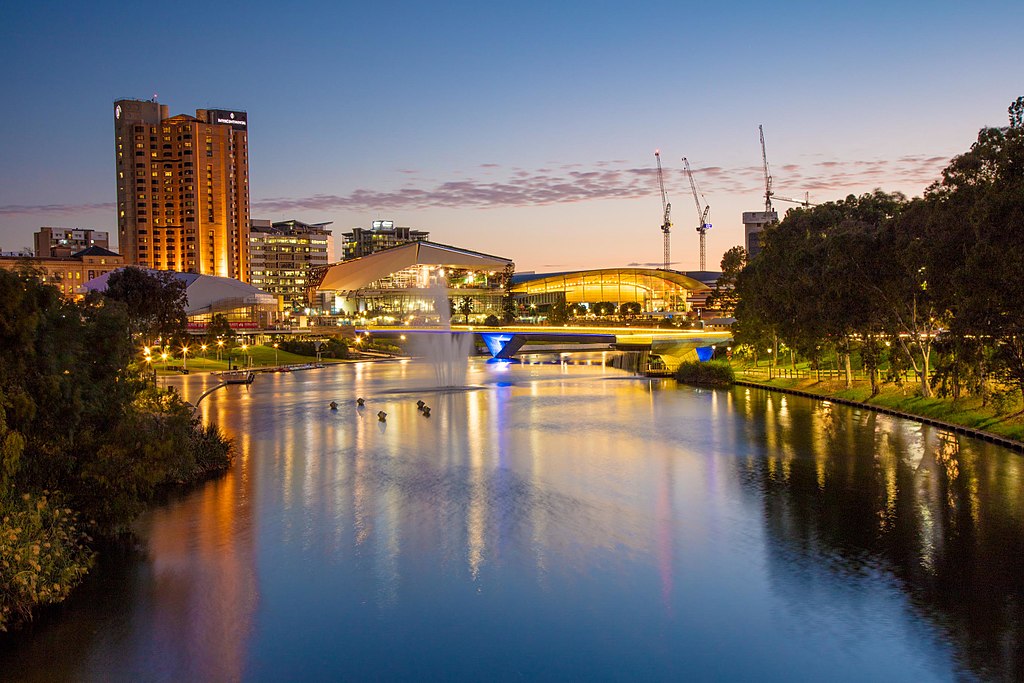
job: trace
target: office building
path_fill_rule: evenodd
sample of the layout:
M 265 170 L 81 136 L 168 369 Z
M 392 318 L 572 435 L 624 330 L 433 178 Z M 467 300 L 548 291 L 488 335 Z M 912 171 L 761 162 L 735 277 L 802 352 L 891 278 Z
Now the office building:
M 266 220 L 252 220 L 249 235 L 249 282 L 260 289 L 281 298 L 284 304 L 291 307 L 305 307 L 311 267 L 327 265 L 332 259 L 333 241 L 331 231 L 326 228 L 331 222 L 309 224 L 296 220 L 273 222 Z
M 343 233 L 343 260 L 362 257 L 379 251 L 415 241 L 429 240 L 429 231 L 412 230 L 408 227 L 396 227 L 393 220 L 377 220 L 372 222 L 370 229 L 355 227 L 349 232 Z
M 109 250 L 109 236 L 108 232 L 89 229 L 58 227 L 41 227 L 39 231 L 34 234 L 34 252 L 37 257 L 68 257 L 82 251 L 94 246 Z
M 114 115 L 119 248 L 129 264 L 156 269 L 216 275 L 244 280 L 248 277 L 249 192 L 248 181 L 247 116 L 245 112 L 214 109 L 196 111 L 196 115 L 169 116 L 168 107 L 155 101 L 119 100 L 114 104 Z

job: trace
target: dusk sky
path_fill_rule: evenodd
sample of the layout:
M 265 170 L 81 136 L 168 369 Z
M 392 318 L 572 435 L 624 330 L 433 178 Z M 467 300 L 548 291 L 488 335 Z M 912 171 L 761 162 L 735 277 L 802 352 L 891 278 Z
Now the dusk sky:
M 601 2 L 333 3 L 6 3 L 0 15 L 4 126 L 0 130 L 0 250 L 31 246 L 33 232 L 44 225 L 115 230 L 113 100 L 156 96 L 176 114 L 210 106 L 248 111 L 252 217 L 334 222 L 335 234 L 380 218 L 431 232 L 431 239 L 514 259 L 520 271 L 661 264 L 660 206 L 653 151 L 661 148 L 674 217 L 673 266 L 687 271 L 698 267 L 697 214 L 679 159 L 687 155 L 711 210 L 707 266 L 716 270 L 723 251 L 744 241 L 740 213 L 764 208 L 758 125 L 763 123 L 777 195 L 822 202 L 880 187 L 918 196 L 953 156 L 968 149 L 983 125 L 1006 125 L 1006 107 L 1024 91 L 1024 60 L 1020 52 L 1024 2 L 831 3 L 607 3 Z

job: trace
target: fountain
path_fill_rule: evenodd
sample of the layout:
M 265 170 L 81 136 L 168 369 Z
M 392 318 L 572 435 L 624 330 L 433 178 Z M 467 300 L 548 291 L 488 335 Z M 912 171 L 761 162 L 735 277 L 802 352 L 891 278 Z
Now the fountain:
M 431 364 L 434 370 L 437 388 L 463 387 L 466 382 L 468 359 L 474 348 L 472 333 L 458 332 L 451 331 L 451 314 L 446 283 L 435 281 L 431 285 L 429 292 L 440 320 L 440 329 L 435 332 L 425 332 L 417 334 L 414 341 L 417 352 Z

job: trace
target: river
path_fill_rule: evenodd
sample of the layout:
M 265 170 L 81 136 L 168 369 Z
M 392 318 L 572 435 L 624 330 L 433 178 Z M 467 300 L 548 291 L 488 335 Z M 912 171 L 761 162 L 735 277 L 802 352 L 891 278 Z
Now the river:
M 1024 678 L 1024 459 L 995 446 L 877 413 L 752 389 L 704 390 L 629 375 L 601 364 L 600 354 L 574 362 L 503 364 L 471 360 L 465 389 L 441 392 L 430 388 L 434 371 L 422 362 L 357 363 L 297 373 L 259 376 L 254 385 L 228 387 L 203 400 L 202 412 L 236 439 L 237 459 L 229 474 L 153 508 L 136 525 L 143 553 L 107 559 L 66 607 L 0 647 L 0 679 L 30 681 L 447 680 L 939 680 Z M 171 379 L 186 399 L 198 396 L 213 378 L 193 376 Z M 417 399 L 432 407 L 429 418 L 418 412 Z

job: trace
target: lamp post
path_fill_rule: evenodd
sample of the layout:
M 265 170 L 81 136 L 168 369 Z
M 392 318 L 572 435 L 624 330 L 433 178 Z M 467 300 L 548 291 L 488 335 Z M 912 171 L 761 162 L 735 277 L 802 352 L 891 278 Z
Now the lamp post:
M 164 368 L 166 372 L 167 366 L 167 361 L 169 354 L 165 351 L 164 350 L 161 354 L 161 358 L 164 364 Z
M 275 350 L 275 366 L 279 365 L 278 364 L 278 349 L 279 345 L 278 341 L 273 343 L 273 347 Z
M 187 345 L 183 345 L 181 349 L 182 353 L 183 361 L 183 369 L 187 375 L 187 355 L 189 348 Z
M 245 366 L 248 366 L 249 364 L 247 360 L 247 350 L 248 346 L 247 344 L 243 342 L 241 349 L 243 353 L 243 361 L 245 364 Z
M 217 342 L 218 348 L 217 355 L 217 359 L 220 360 L 222 359 L 222 355 L 224 344 L 224 340 L 219 338 Z M 230 365 L 230 357 L 229 359 L 229 367 Z

